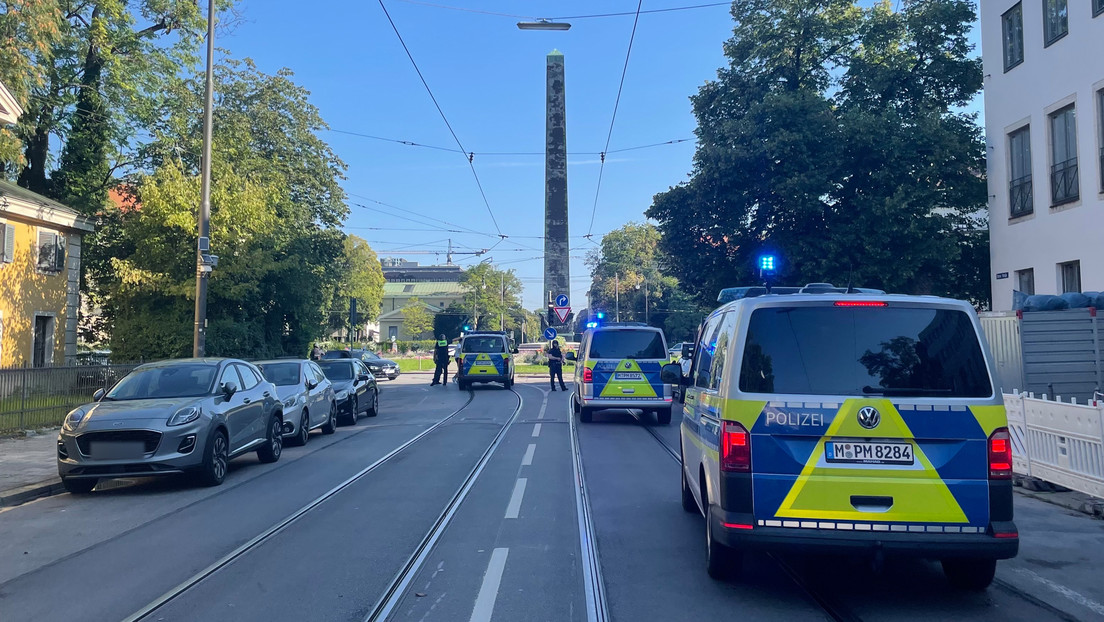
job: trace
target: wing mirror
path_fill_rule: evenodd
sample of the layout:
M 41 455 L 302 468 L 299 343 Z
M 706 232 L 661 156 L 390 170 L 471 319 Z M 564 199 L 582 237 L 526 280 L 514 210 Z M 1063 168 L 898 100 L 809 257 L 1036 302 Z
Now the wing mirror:
M 511 351 L 511 353 L 515 355 L 519 354 L 519 349 L 515 347 Z
M 228 399 L 231 397 L 239 390 L 237 385 L 233 382 L 227 382 L 222 384 L 221 389 L 225 397 Z
M 358 375 L 358 378 L 357 376 L 358 381 L 367 381 L 370 379 L 370 375 L 368 374 L 363 373 Z
M 660 379 L 664 384 L 679 385 L 684 384 L 683 379 L 681 366 L 677 364 L 667 364 L 662 366 L 660 375 Z
M 685 343 L 682 347 L 681 354 L 681 358 L 688 359 L 692 358 L 694 352 L 694 348 L 693 344 Z
M 571 361 L 576 361 L 578 360 L 575 352 L 571 351 L 570 351 L 565 354 L 565 356 L 566 360 Z
M 312 390 L 316 388 L 319 384 L 320 383 L 314 380 L 308 380 L 307 379 L 306 386 L 308 390 Z
M 106 389 L 100 388 L 94 392 L 92 397 L 93 401 L 97 402 L 101 401 L 106 394 Z

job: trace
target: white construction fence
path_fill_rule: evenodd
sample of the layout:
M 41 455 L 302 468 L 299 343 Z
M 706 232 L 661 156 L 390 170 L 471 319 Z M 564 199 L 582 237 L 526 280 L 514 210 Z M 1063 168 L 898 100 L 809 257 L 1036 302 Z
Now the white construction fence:
M 1075 398 L 1069 402 L 1035 398 L 1033 394 L 1017 393 L 1004 395 L 1010 432 L 1013 444 L 1013 465 L 1015 473 L 1034 477 L 1099 498 L 1104 498 L 1104 402 L 1096 401 L 1089 404 L 1077 404 Z

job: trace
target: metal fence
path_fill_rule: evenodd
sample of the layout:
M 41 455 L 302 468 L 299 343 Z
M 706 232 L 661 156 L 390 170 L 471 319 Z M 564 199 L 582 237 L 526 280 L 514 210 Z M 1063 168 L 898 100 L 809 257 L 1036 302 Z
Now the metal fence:
M 1078 404 L 1075 397 L 1069 402 L 1047 400 L 1045 394 L 1040 400 L 1027 393 L 1005 394 L 1004 398 L 1013 445 L 1013 465 L 1015 473 L 1034 477 L 1100 498 L 1104 498 L 1104 403 Z
M 40 367 L 0 368 L 0 434 L 49 426 L 60 425 L 68 412 L 81 404 L 90 402 L 92 394 L 98 389 L 107 388 L 135 368 L 138 364 L 118 364 L 112 365 L 91 364 L 51 367 Z

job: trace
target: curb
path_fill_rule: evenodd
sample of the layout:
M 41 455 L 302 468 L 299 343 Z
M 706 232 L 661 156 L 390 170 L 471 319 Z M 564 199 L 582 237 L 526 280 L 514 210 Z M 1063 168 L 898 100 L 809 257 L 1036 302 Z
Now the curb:
M 1104 501 L 1081 493 L 1073 492 L 1051 492 L 1034 490 L 1018 485 L 1015 489 L 1021 495 L 1099 519 L 1104 519 Z
M 0 507 L 11 507 L 19 505 L 38 498 L 52 496 L 65 492 L 65 489 L 59 477 L 54 479 L 0 492 Z

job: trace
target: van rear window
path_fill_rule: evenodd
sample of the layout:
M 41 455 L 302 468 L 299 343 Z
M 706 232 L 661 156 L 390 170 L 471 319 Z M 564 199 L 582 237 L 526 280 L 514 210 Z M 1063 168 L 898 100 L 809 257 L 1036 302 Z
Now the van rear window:
M 661 333 L 653 330 L 608 330 L 597 331 L 593 334 L 588 354 L 590 358 L 617 359 L 666 359 L 667 355 Z
M 905 306 L 840 308 L 832 306 L 761 308 L 754 311 L 750 319 L 739 378 L 740 391 L 756 393 L 962 398 L 992 396 L 992 386 L 984 356 L 970 316 L 963 311 Z

